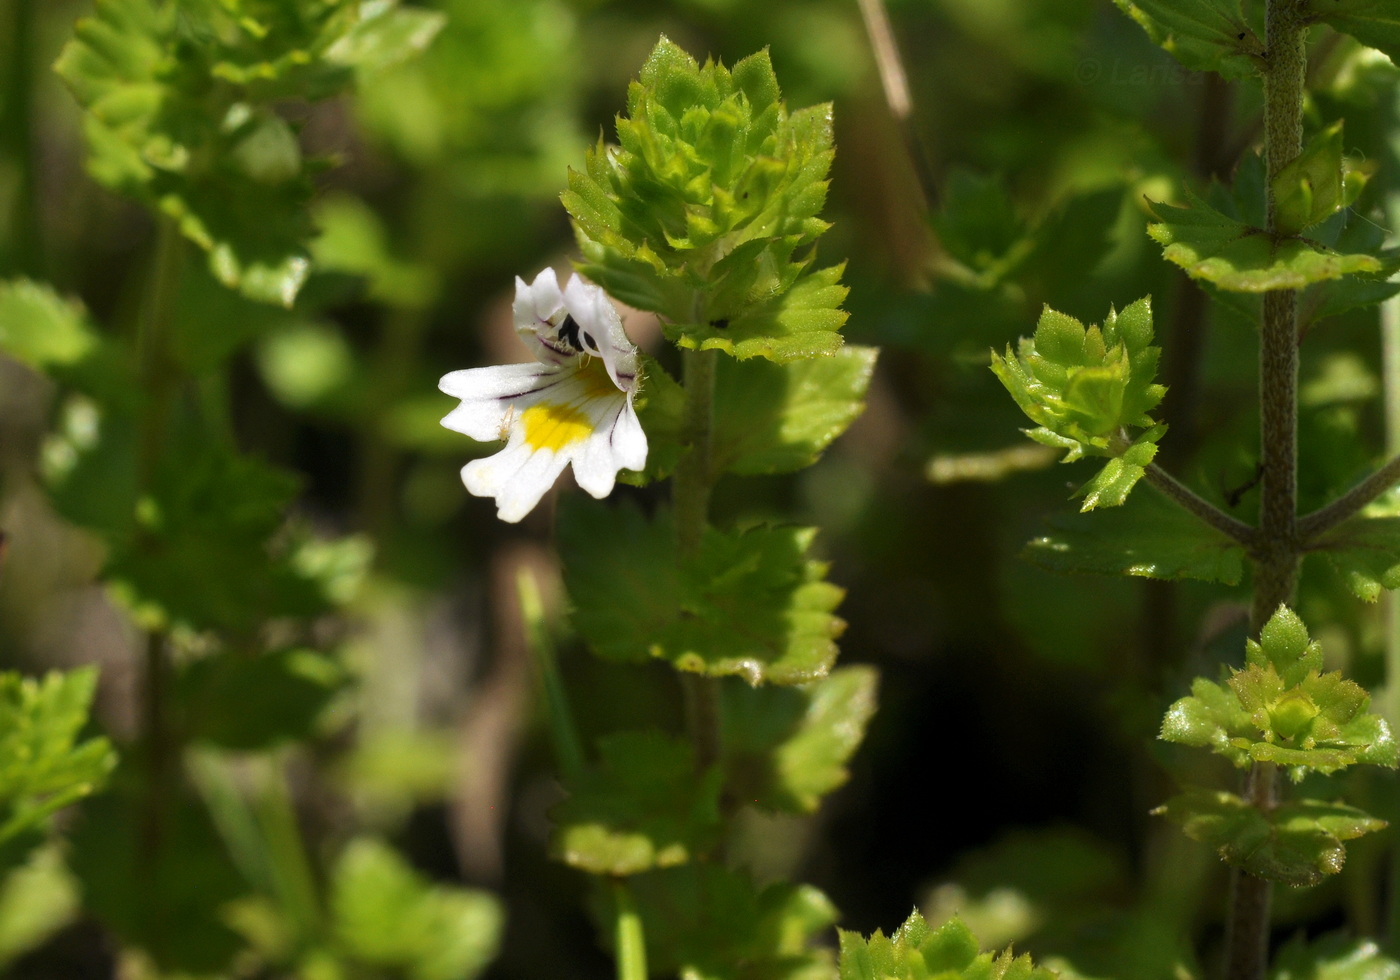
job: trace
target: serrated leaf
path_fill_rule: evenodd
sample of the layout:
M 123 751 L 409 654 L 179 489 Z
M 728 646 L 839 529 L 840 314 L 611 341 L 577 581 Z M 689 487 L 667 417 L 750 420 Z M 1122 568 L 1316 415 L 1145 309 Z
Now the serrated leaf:
M 147 0 L 99 0 L 91 17 L 81 20 L 55 66 L 84 110 L 90 173 L 108 188 L 134 198 L 172 219 L 183 235 L 207 251 L 210 269 L 222 283 L 260 301 L 291 306 L 308 273 L 310 174 L 322 164 L 303 160 L 295 133 L 270 107 L 280 99 L 322 99 L 351 85 L 353 62 L 387 63 L 418 50 L 435 29 L 436 14 L 396 10 L 394 2 L 363 4 L 351 0 L 274 4 L 243 0 L 174 6 Z
M 1275 956 L 1271 973 L 1272 980 L 1397 980 L 1400 976 L 1400 964 L 1383 953 L 1374 941 L 1336 934 L 1309 943 L 1301 934 L 1283 946 Z
M 875 348 L 847 346 L 830 356 L 777 364 L 762 360 L 747 362 L 722 360 L 717 366 L 711 450 L 712 471 L 752 475 L 791 472 L 811 465 L 864 409 L 864 400 L 878 352 Z
M 745 873 L 703 862 L 650 873 L 628 879 L 642 917 L 648 952 L 648 968 L 656 973 L 699 980 L 829 980 L 833 972 L 832 954 L 814 940 L 835 922 L 838 914 L 829 899 L 813 886 L 781 882 L 759 889 Z M 611 900 L 599 903 L 599 920 L 612 922 Z
M 1082 513 L 1101 507 L 1117 507 L 1124 504 L 1129 494 L 1144 474 L 1146 468 L 1155 456 L 1157 447 L 1153 439 L 1160 438 L 1160 426 L 1139 437 L 1122 455 L 1110 460 L 1096 476 L 1076 491 L 1075 497 L 1083 497 Z
M 840 329 L 849 315 L 839 307 L 849 290 L 838 282 L 845 268 L 843 264 L 822 269 L 801 278 L 789 289 L 767 301 L 753 303 L 737 318 L 717 318 L 701 324 L 685 323 L 665 324 L 667 335 L 683 348 L 702 350 L 719 349 L 739 359 L 758 357 L 781 363 L 836 354 L 842 343 Z
M 71 836 L 71 865 L 82 884 L 85 908 L 128 947 L 144 950 L 164 972 L 203 975 L 221 973 L 243 945 L 223 920 L 226 904 L 245 892 L 247 886 L 234 867 L 201 801 L 176 782 L 156 795 L 138 773 L 123 768 L 112 790 L 83 807 Z M 151 834 L 159 833 L 159 847 L 151 846 Z
M 11 842 L 24 835 L 36 836 L 45 829 L 50 815 L 101 788 L 117 759 L 106 738 L 79 740 L 79 733 L 86 723 L 97 680 L 97 670 L 88 666 L 67 673 L 51 672 L 41 679 L 27 679 L 14 672 L 0 672 L 0 844 Z M 22 858 L 23 854 L 4 856 Z
M 766 51 L 742 60 L 732 71 L 710 61 L 702 66 L 663 36 L 629 90 L 627 115 L 617 119 L 618 147 L 595 146 L 582 172 L 572 171 L 563 197 L 586 261 L 580 271 L 623 302 L 661 314 L 671 337 L 684 347 L 725 349 L 738 357 L 764 356 L 777 361 L 830 353 L 838 347 L 845 289 L 837 284 L 839 268 L 803 276 L 813 244 L 828 225 L 817 217 L 826 199 L 826 174 L 832 159 L 831 106 L 817 106 L 791 113 L 783 105 Z
M 1364 601 L 1375 602 L 1383 591 L 1400 587 L 1400 518 L 1357 516 L 1329 531 L 1310 545 L 1310 550 L 1322 555 L 1341 577 L 1353 594 Z
M 1339 672 L 1323 674 L 1321 645 L 1311 640 L 1302 621 L 1287 606 L 1281 606 L 1261 630 L 1259 641 L 1246 641 L 1246 668 L 1231 671 L 1223 686 L 1199 678 L 1193 683 L 1192 696 L 1177 701 L 1167 712 L 1160 735 L 1163 739 L 1193 746 L 1208 747 L 1241 768 L 1261 761 L 1291 767 L 1297 779 L 1307 770 L 1329 773 L 1357 763 L 1397 766 L 1397 746 L 1386 722 L 1380 716 L 1366 713 L 1371 698 L 1359 685 L 1343 678 Z
M 1389 0 L 1309 0 L 1306 13 L 1309 18 L 1322 21 L 1340 32 L 1349 34 L 1365 45 L 1381 50 L 1396 64 L 1400 66 L 1400 14 Z
M 1155 444 L 1166 431 L 1147 414 L 1160 403 L 1166 388 L 1154 382 L 1160 349 L 1152 345 L 1151 299 L 1143 298 L 1119 313 L 1111 308 L 1103 324 L 1086 327 L 1077 320 L 1045 306 L 1032 338 L 1022 338 L 1015 352 L 1008 345 L 1004 357 L 993 351 L 991 368 L 1016 403 L 1040 427 L 1026 433 L 1037 442 L 1066 450 L 1065 463 L 1088 455 L 1109 457 L 1114 461 L 1081 491 L 1087 498 L 1084 510 L 1121 504 L 1155 453 Z M 1134 438 L 1127 435 L 1129 427 L 1148 429 Z
M 337 942 L 351 959 L 373 967 L 395 969 L 411 980 L 468 980 L 480 973 L 495 955 L 503 927 L 503 913 L 498 899 L 483 891 L 431 883 L 386 843 L 362 836 L 351 841 L 339 857 L 330 882 L 330 905 Z
M 78 302 L 63 299 L 49 286 L 26 279 L 0 281 L 0 353 L 40 370 L 53 365 L 70 365 L 82 360 L 95 346 L 96 340 L 84 309 Z
M 1228 290 L 1253 293 L 1282 289 L 1303 289 L 1308 285 L 1352 274 L 1379 273 L 1384 268 L 1381 260 L 1370 254 L 1345 254 L 1331 250 L 1316 242 L 1296 237 L 1277 237 L 1224 214 L 1188 191 L 1189 208 L 1156 203 L 1150 205 L 1160 223 L 1149 225 L 1148 232 L 1164 249 L 1164 257 L 1183 268 L 1189 275 Z
M 933 930 L 916 910 L 891 938 L 877 931 L 868 940 L 853 932 L 840 931 L 840 980 L 928 980 L 935 977 L 939 980 L 1054 980 L 1056 973 L 1033 963 L 1029 956 L 1016 957 L 1010 948 L 1002 953 L 978 952 L 979 946 L 967 927 L 956 917 Z
M 1327 875 L 1339 873 L 1345 860 L 1344 842 L 1384 828 L 1387 824 L 1347 805 L 1311 800 L 1285 802 L 1266 815 L 1234 794 L 1218 791 L 1194 790 L 1173 799 L 1153 812 L 1179 823 L 1187 836 L 1215 848 L 1222 860 L 1260 878 L 1297 886 L 1315 885 Z
M 1042 567 L 1059 572 L 1126 575 L 1166 579 L 1194 579 L 1235 584 L 1241 579 L 1245 556 L 1244 547 L 1154 493 L 1142 493 L 1121 508 L 1088 516 L 1066 516 L 1050 519 L 1051 532 L 1029 541 L 1023 555 Z
M 655 731 L 612 734 L 598 741 L 599 764 L 565 783 L 570 796 L 550 812 L 555 826 L 549 843 L 552 857 L 593 874 L 626 875 L 683 864 L 708 851 L 717 838 L 719 827 L 718 799 L 721 777 L 719 768 L 698 774 L 690 744 Z
M 1247 19 L 1238 0 L 1115 0 L 1120 9 L 1143 27 L 1151 39 L 1170 53 L 1187 68 L 1193 70 L 1213 70 L 1232 80 L 1253 76 L 1265 66 L 1262 24 Z
M 116 536 L 106 572 L 136 611 L 150 622 L 182 622 L 198 629 L 247 630 L 271 617 L 313 614 L 325 607 L 326 599 L 314 578 L 298 570 L 290 561 L 291 539 L 272 541 L 284 524 L 286 507 L 299 486 L 296 477 L 251 458 L 234 456 L 226 448 L 214 446 L 200 450 L 190 446 L 188 454 L 172 454 L 156 474 L 149 494 L 137 502 L 124 535 Z
M 824 676 L 837 655 L 835 640 L 845 625 L 833 612 L 844 592 L 823 580 L 826 564 L 805 558 L 815 533 L 812 529 L 761 526 L 737 533 L 706 529 L 698 556 L 682 567 L 677 556 L 674 527 L 668 511 L 649 521 L 630 506 L 613 509 L 587 504 L 571 509 L 560 530 L 566 584 L 575 607 L 574 623 L 596 654 L 610 660 L 641 661 L 653 657 L 665 659 L 679 669 L 714 676 L 739 675 L 750 683 L 798 684 Z
M 876 705 L 877 674 L 872 667 L 847 667 L 832 672 L 828 677 L 800 687 L 759 687 L 727 685 L 722 688 L 721 713 L 725 735 L 723 760 L 727 772 L 726 785 L 737 799 L 773 810 L 801 814 L 816 812 L 821 798 L 843 784 L 849 776 L 845 765 L 860 743 Z

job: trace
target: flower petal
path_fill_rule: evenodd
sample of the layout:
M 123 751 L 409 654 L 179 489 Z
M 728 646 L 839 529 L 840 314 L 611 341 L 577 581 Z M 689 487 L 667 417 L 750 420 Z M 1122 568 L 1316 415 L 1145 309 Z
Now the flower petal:
M 498 518 L 509 523 L 517 523 L 532 510 L 553 485 L 568 463 L 568 455 L 547 450 L 537 450 L 525 443 L 522 438 L 513 438 L 506 448 L 493 456 L 469 462 L 461 471 L 462 480 L 468 491 L 476 496 L 493 497 L 496 501 Z
M 565 288 L 563 294 L 563 306 L 579 325 L 579 339 L 585 351 L 602 359 L 610 377 L 621 391 L 635 392 L 638 369 L 635 347 L 627 337 L 618 312 L 603 289 L 574 275 Z
M 513 364 L 454 371 L 444 376 L 439 383 L 440 390 L 461 400 L 461 404 L 444 417 L 441 424 L 479 441 L 492 441 L 507 438 L 514 403 L 527 395 L 545 391 L 565 380 L 567 375 L 561 367 L 536 364 Z
M 516 277 L 516 293 L 512 308 L 516 330 L 522 341 L 537 360 L 547 364 L 562 364 L 574 359 L 571 355 L 550 347 L 544 340 L 544 334 L 552 333 L 564 314 L 564 306 L 556 275 L 552 268 L 545 268 L 527 285 L 522 278 Z

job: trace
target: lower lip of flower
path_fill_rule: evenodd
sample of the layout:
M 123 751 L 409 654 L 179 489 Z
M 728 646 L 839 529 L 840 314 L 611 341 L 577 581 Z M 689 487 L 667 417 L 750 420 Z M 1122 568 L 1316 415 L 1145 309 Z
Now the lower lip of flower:
M 522 413 L 521 420 L 524 430 L 524 441 L 534 449 L 557 451 L 587 438 L 594 430 L 588 419 L 583 413 L 567 405 L 541 403 L 529 407 Z

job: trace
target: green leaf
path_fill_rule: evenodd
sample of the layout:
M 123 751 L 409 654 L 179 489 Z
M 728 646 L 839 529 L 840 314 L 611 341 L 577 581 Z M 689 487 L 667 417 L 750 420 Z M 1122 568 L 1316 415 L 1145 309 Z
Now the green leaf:
M 1306 15 L 1311 19 L 1320 20 L 1340 32 L 1349 34 L 1365 45 L 1382 50 L 1395 64 L 1400 65 L 1400 14 L 1389 0 L 1310 0 L 1306 5 Z
M 831 106 L 823 105 L 788 114 L 766 51 L 748 57 L 729 70 L 713 61 L 702 66 L 663 36 L 629 90 L 627 115 L 617 119 L 618 147 L 596 146 L 588 155 L 584 172 L 570 171 L 569 188 L 562 196 L 585 259 L 580 271 L 623 302 L 661 314 L 672 339 L 687 348 L 721 348 L 741 358 L 760 356 L 779 361 L 830 353 L 838 347 L 845 288 L 838 285 L 840 267 L 806 275 L 812 245 L 828 226 L 817 217 L 826 199 L 826 174 L 833 156 Z
M 1146 297 L 1125 308 L 1121 314 L 1111 309 L 1102 326 L 1085 327 L 1076 319 L 1044 307 L 1033 338 L 1022 338 L 1014 354 L 1009 345 L 1004 358 L 993 351 L 991 368 L 1026 415 L 1040 427 L 1026 433 L 1037 442 L 1067 451 L 1063 461 L 1070 462 L 1087 455 L 1110 457 L 1113 461 L 1079 492 L 1086 497 L 1083 509 L 1121 505 L 1156 452 L 1155 444 L 1166 431 L 1147 414 L 1159 404 L 1166 388 L 1154 382 L 1160 349 L 1152 345 L 1151 301 Z M 1129 440 L 1128 427 L 1146 428 L 1145 432 Z
M 246 891 L 246 885 L 231 862 L 203 804 L 176 781 L 155 794 L 134 770 L 124 766 L 114 783 L 113 790 L 85 805 L 71 838 L 71 866 L 82 883 L 85 909 L 99 919 L 126 946 L 144 950 L 165 973 L 220 974 L 243 945 L 223 921 L 226 905 Z M 152 834 L 159 834 L 159 846 L 152 846 Z
M 411 980 L 469 980 L 479 974 L 496 954 L 504 919 L 499 901 L 486 892 L 432 883 L 408 865 L 395 850 L 375 838 L 359 837 L 349 843 L 337 861 L 330 883 L 330 903 L 337 940 L 349 958 L 374 967 L 395 969 Z
M 96 340 L 84 310 L 79 303 L 63 299 L 48 286 L 25 279 L 0 281 L 0 352 L 40 371 L 52 365 L 70 365 L 82 360 L 95 346 Z
M 1132 489 L 1142 477 L 1157 452 L 1156 439 L 1160 438 L 1165 426 L 1158 426 L 1143 434 L 1119 456 L 1109 461 L 1096 476 L 1077 490 L 1074 496 L 1085 498 L 1080 511 L 1087 512 L 1098 507 L 1117 507 L 1123 505 Z
M 877 349 L 849 346 L 831 356 L 780 364 L 763 361 L 742 362 L 723 360 L 718 364 L 710 462 L 713 471 L 749 475 L 791 472 L 814 464 L 823 452 L 864 410 L 864 398 L 874 367 Z
M 684 348 L 703 350 L 719 349 L 740 359 L 762 357 L 778 363 L 834 355 L 842 344 L 840 329 L 848 315 L 840 306 L 849 290 L 838 282 L 845 268 L 843 264 L 822 269 L 799 278 L 789 289 L 766 301 L 754 301 L 735 317 L 718 317 L 698 324 L 682 322 L 665 324 L 667 336 Z
M 343 668 L 330 658 L 309 650 L 283 650 L 249 657 L 223 652 L 186 664 L 178 678 L 175 693 L 185 718 L 189 738 L 233 750 L 250 751 L 263 750 L 284 742 L 303 740 L 313 734 L 322 711 L 347 681 Z M 249 704 L 257 704 L 257 711 L 248 711 Z
M 644 472 L 620 471 L 619 480 L 636 485 L 645 485 L 670 475 L 685 450 L 682 438 L 685 391 L 655 359 L 643 353 L 640 357 L 642 371 L 640 387 L 634 403 L 639 420 L 647 436 L 648 448 L 646 467 Z
M 1352 171 L 1343 156 L 1342 125 L 1340 121 L 1326 129 L 1311 140 L 1300 155 L 1285 165 L 1273 178 L 1272 187 L 1275 200 L 1275 223 L 1277 234 L 1284 236 L 1295 235 L 1320 223 L 1351 204 L 1366 183 L 1362 174 Z
M 447 16 L 441 12 L 419 8 L 399 8 L 390 4 L 378 3 L 362 6 L 362 19 L 327 47 L 324 57 L 331 62 L 354 67 L 363 72 L 378 72 L 397 65 L 420 54 L 433 42 L 447 22 Z
M 1375 602 L 1383 591 L 1400 587 L 1400 518 L 1357 516 L 1329 531 L 1310 545 L 1310 549 L 1322 555 L 1345 582 L 1354 595 L 1367 602 Z
M 297 478 L 249 457 L 238 457 L 223 445 L 196 445 L 190 432 L 180 451 L 170 453 L 156 471 L 149 493 L 110 514 L 94 515 L 113 522 L 102 528 L 111 550 L 106 573 L 119 594 L 146 624 L 183 623 L 196 629 L 220 629 L 243 635 L 271 617 L 311 615 L 322 611 L 331 603 L 326 584 L 315 567 L 299 565 L 297 556 L 304 543 L 305 532 L 284 530 L 286 508 L 297 488 Z M 66 483 L 92 478 L 80 467 L 67 477 Z
M 1231 671 L 1223 686 L 1198 678 L 1193 684 L 1192 695 L 1175 702 L 1164 719 L 1160 737 L 1173 742 L 1212 749 L 1240 768 L 1261 761 L 1292 767 L 1296 779 L 1309 769 L 1329 773 L 1360 762 L 1396 768 L 1398 748 L 1386 722 L 1378 715 L 1365 713 L 1371 699 L 1364 689 L 1335 672 L 1323 674 L 1321 645 L 1311 640 L 1302 621 L 1287 606 L 1281 606 L 1261 631 L 1260 641 L 1246 641 L 1246 668 Z
M 1115 0 L 1120 9 L 1143 27 L 1151 39 L 1170 53 L 1188 69 L 1200 71 L 1213 70 L 1230 79 L 1250 78 L 1266 66 L 1262 23 L 1246 18 L 1241 9 L 1240 0 Z
M 0 883 L 0 965 L 8 967 L 21 956 L 43 945 L 79 915 L 82 904 L 77 882 L 64 863 L 60 844 L 52 843 L 32 851 L 24 865 L 9 872 Z
M 90 172 L 99 182 L 173 219 L 182 234 L 207 251 L 210 268 L 221 282 L 255 300 L 291 306 L 309 271 L 308 241 L 312 230 L 306 209 L 312 193 L 311 174 L 324 163 L 304 160 L 294 130 L 271 109 L 279 100 L 324 98 L 348 87 L 354 79 L 351 64 L 384 64 L 412 54 L 430 39 L 441 19 L 426 12 L 398 11 L 394 2 L 363 4 L 351 0 L 275 3 L 252 0 L 174 5 L 150 0 L 99 0 L 91 17 L 81 20 L 55 66 L 84 110 Z
M 319 235 L 312 244 L 312 252 L 318 269 L 362 276 L 368 281 L 368 297 L 392 306 L 410 309 L 423 309 L 435 301 L 440 288 L 434 268 L 398 259 L 392 252 L 384 224 L 374 210 L 360 198 L 342 194 L 328 197 L 319 202 L 314 210 Z
M 1277 237 L 1219 212 L 1188 190 L 1189 208 L 1157 203 L 1150 205 L 1161 223 L 1149 225 L 1149 233 L 1164 249 L 1164 256 L 1192 276 L 1228 290 L 1253 293 L 1282 289 L 1302 289 L 1311 284 L 1359 273 L 1378 273 L 1384 269 L 1381 260 L 1370 254 L 1342 254 L 1311 240 L 1294 237 Z
M 833 926 L 838 914 L 828 898 L 812 886 L 779 882 L 759 890 L 745 873 L 705 862 L 644 874 L 629 880 L 643 921 L 650 971 L 659 974 L 697 980 L 830 980 L 833 968 L 831 953 L 814 940 Z M 612 922 L 611 896 L 598 904 L 599 921 Z
M 721 708 L 727 786 L 736 799 L 779 811 L 800 814 L 815 812 L 822 797 L 844 784 L 848 776 L 846 764 L 862 740 L 867 725 L 875 710 L 878 675 L 872 667 L 840 668 L 823 679 L 798 687 L 750 687 L 726 684 L 722 689 Z
M 1035 966 L 1028 955 L 1017 956 L 1009 949 L 999 954 L 989 952 L 979 953 L 979 945 L 965 925 L 955 917 L 934 930 L 916 910 L 891 938 L 878 931 L 867 939 L 854 932 L 840 931 L 840 980 L 977 980 L 1053 980 L 1058 975 L 1043 967 Z
M 1026 223 L 1017 216 L 1002 181 L 955 168 L 949 176 L 942 190 L 943 207 L 930 220 L 942 247 L 961 269 L 946 269 L 947 273 L 960 279 L 970 277 L 981 288 L 990 288 L 1008 277 L 1030 253 L 1034 243 Z
M 1218 791 L 1194 790 L 1176 797 L 1153 812 L 1179 823 L 1188 837 L 1214 847 L 1223 861 L 1258 877 L 1299 887 L 1317 884 L 1324 876 L 1339 873 L 1345 860 L 1344 842 L 1384 828 L 1386 824 L 1351 806 L 1314 800 L 1293 801 L 1282 804 L 1266 815 L 1234 794 Z
M 41 680 L 24 678 L 13 672 L 0 672 L 0 807 L 0 844 L 34 837 L 45 829 L 50 815 L 101 788 L 117 759 L 106 738 L 79 740 L 79 733 L 87 721 L 97 681 L 97 670 L 88 666 L 67 673 L 51 672 Z M 20 858 L 24 855 L 5 854 L 5 858 Z
M 599 764 L 565 785 L 571 795 L 550 812 L 555 826 L 550 845 L 553 857 L 594 874 L 625 875 L 682 864 L 707 851 L 716 841 L 719 829 L 718 799 L 721 776 L 719 768 L 698 775 L 692 749 L 688 743 L 655 731 L 615 734 L 599 740 Z
M 678 560 L 672 519 L 668 511 L 649 521 L 632 507 L 610 508 L 585 504 L 572 509 L 560 523 L 566 585 L 575 607 L 574 624 L 595 652 L 605 659 L 636 662 L 657 656 L 681 670 L 714 676 L 737 675 L 752 683 L 799 684 L 824 676 L 837 655 L 836 642 L 845 625 L 833 612 L 844 591 L 823 580 L 827 564 L 804 557 L 816 532 L 809 528 L 760 526 L 732 533 L 707 528 L 697 557 L 683 567 Z
M 1089 516 L 1066 516 L 1051 518 L 1049 532 L 1029 542 L 1023 555 L 1038 565 L 1056 572 L 1125 575 L 1165 579 L 1192 579 L 1237 584 L 1242 576 L 1245 556 L 1243 546 L 1156 494 L 1141 494 L 1123 508 Z
M 1300 934 L 1283 946 L 1275 956 L 1271 974 L 1272 980 L 1397 980 L 1400 976 L 1400 964 L 1383 954 L 1374 941 L 1335 934 L 1310 943 Z

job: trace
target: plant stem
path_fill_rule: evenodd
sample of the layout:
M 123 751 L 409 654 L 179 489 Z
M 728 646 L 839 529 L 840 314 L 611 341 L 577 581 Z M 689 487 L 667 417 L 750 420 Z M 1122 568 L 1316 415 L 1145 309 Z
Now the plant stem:
M 1400 455 L 1396 455 L 1371 475 L 1331 503 L 1300 519 L 1298 523 L 1298 532 L 1304 544 L 1344 521 L 1358 512 L 1369 503 L 1400 481 Z
M 140 440 L 139 478 L 142 492 L 149 491 L 155 476 L 155 470 L 163 453 L 171 406 L 178 384 L 178 369 L 171 346 L 184 253 L 184 241 L 173 220 L 162 216 L 158 225 L 156 251 L 146 303 L 139 322 L 136 345 L 141 383 L 146 397 L 141 423 Z
M 711 470 L 712 405 L 718 352 L 685 350 L 683 354 L 683 373 L 685 400 L 681 437 L 685 451 L 678 464 L 673 478 L 672 493 L 679 561 L 689 563 L 698 555 L 708 522 L 710 498 L 714 479 Z M 720 726 L 718 679 L 684 672 L 682 682 L 688 727 L 696 755 L 697 768 L 702 771 L 718 761 L 722 742 Z
M 559 671 L 553 643 L 550 636 L 539 586 L 531 569 L 522 565 L 518 571 L 517 592 L 527 649 L 536 670 L 545 699 L 551 735 L 562 774 L 569 780 L 577 778 L 585 767 L 585 756 L 565 688 Z
M 1170 499 L 1199 518 L 1204 522 L 1247 547 L 1253 546 L 1257 535 L 1256 529 L 1226 513 L 1195 493 L 1158 465 L 1153 463 L 1145 467 L 1144 478 Z
M 1297 424 L 1298 390 L 1297 297 L 1292 289 L 1264 293 L 1260 343 L 1261 497 L 1259 536 L 1253 553 L 1254 575 L 1250 631 L 1256 636 L 1280 604 L 1291 601 L 1295 589 L 1300 550 L 1297 527 Z M 1264 73 L 1267 229 L 1274 231 L 1276 205 L 1271 183 L 1281 169 L 1302 151 L 1302 108 L 1306 68 L 1306 24 L 1301 0 L 1268 0 L 1266 11 L 1266 43 L 1268 66 Z M 1270 922 L 1271 883 L 1237 871 L 1227 929 L 1227 980 L 1262 980 L 1267 969 Z M 1253 804 L 1266 812 L 1276 804 L 1277 778 L 1274 765 L 1256 763 L 1249 774 L 1248 795 Z
M 34 152 L 34 114 L 33 83 L 36 0 L 10 0 L 9 45 L 0 60 L 7 68 L 3 86 L 9 95 L 0 111 L 0 156 L 12 156 L 16 175 L 13 206 L 8 216 L 9 236 L 0 246 L 8 248 L 9 256 L 0 256 L 0 272 L 9 264 L 13 271 L 41 277 L 46 271 L 38 208 L 38 193 Z
M 925 208 L 932 208 L 938 200 L 938 187 L 928 155 L 915 127 L 912 115 L 912 101 L 903 64 L 883 0 L 858 0 L 888 108 L 898 127 L 910 161 L 923 194 Z
M 615 930 L 617 980 L 647 980 L 646 950 L 643 924 L 628 885 L 624 879 L 613 879 L 612 888 L 616 913 Z
M 1384 301 L 1380 309 L 1386 449 L 1392 457 L 1400 454 L 1400 295 Z M 1385 639 L 1384 648 L 1385 669 L 1384 714 L 1392 727 L 1400 726 L 1400 596 L 1389 590 L 1383 597 Z M 1400 847 L 1392 845 L 1390 855 L 1390 883 L 1386 921 L 1386 947 L 1393 957 L 1400 946 Z M 1389 177 L 1390 184 L 1386 198 L 1386 215 L 1393 229 L 1400 220 L 1400 177 L 1392 173 Z M 1392 93 L 1389 120 L 1392 134 L 1400 134 L 1400 88 Z M 1392 148 L 1400 152 L 1400 135 L 1392 135 Z

